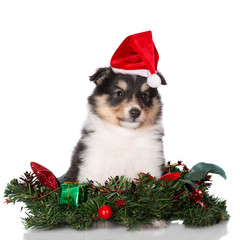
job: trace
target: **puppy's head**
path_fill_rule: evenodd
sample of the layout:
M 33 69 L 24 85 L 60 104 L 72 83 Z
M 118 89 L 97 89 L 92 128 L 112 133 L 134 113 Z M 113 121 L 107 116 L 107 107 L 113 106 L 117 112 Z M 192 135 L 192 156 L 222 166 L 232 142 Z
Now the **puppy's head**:
M 93 112 L 103 119 L 112 124 L 134 129 L 141 128 L 154 125 L 161 115 L 161 110 L 162 106 L 159 93 L 156 88 L 149 87 L 146 82 L 146 78 L 138 75 L 117 74 L 113 72 L 111 68 L 101 68 L 96 71 L 96 73 L 90 77 L 90 80 L 95 82 L 96 86 L 93 93 L 88 100 Z M 163 85 L 165 85 L 166 81 L 160 73 L 158 73 L 159 76 Z

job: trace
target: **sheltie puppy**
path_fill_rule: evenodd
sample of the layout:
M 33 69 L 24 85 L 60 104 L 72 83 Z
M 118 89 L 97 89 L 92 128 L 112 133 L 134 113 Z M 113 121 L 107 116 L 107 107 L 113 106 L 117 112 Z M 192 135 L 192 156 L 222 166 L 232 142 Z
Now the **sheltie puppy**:
M 162 174 L 162 168 L 164 164 L 163 144 L 162 109 L 161 98 L 156 88 L 149 87 L 146 82 L 146 78 L 138 75 L 118 74 L 113 72 L 111 67 L 99 68 L 90 78 L 90 81 L 95 82 L 96 86 L 92 94 L 88 99 L 88 114 L 87 119 L 82 130 L 82 135 L 73 152 L 71 163 L 70 167 L 66 174 L 66 180 L 83 182 L 89 179 L 103 184 L 109 177 L 122 176 L 133 179 L 137 177 L 137 173 L 142 172 L 148 173 L 159 178 Z M 158 72 L 162 85 L 166 84 L 164 77 Z

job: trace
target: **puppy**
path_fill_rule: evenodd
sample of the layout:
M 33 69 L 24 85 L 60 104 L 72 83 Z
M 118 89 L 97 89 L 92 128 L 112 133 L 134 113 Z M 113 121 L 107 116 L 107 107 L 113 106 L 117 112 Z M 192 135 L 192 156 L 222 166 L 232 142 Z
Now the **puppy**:
M 132 179 L 136 177 L 138 172 L 148 172 L 152 175 L 158 178 L 162 175 L 162 168 L 164 164 L 163 144 L 162 109 L 162 105 L 160 96 L 157 89 L 149 87 L 146 82 L 146 78 L 138 75 L 119 74 L 114 72 L 110 67 L 98 69 L 90 78 L 96 85 L 92 94 L 88 99 L 88 116 L 83 128 L 81 137 L 75 148 L 73 153 L 70 167 L 66 174 L 66 180 L 84 182 L 88 179 L 104 184 L 104 181 L 111 176 L 125 176 Z M 166 84 L 164 77 L 158 72 L 162 85 Z

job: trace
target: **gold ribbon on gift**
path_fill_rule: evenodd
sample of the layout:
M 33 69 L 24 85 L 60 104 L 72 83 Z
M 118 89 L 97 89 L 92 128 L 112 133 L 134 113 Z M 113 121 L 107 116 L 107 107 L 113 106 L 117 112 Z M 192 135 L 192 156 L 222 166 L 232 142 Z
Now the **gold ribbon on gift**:
M 67 193 L 68 203 L 68 207 L 69 205 L 69 189 L 70 185 L 79 185 L 81 186 L 83 199 L 84 199 L 84 190 L 83 186 L 79 184 L 79 181 L 78 180 L 74 182 L 65 182 L 63 183 L 68 185 Z
M 70 185 L 71 184 L 76 185 L 80 182 L 78 180 L 74 182 L 67 182 L 69 181 L 65 182 L 63 183 L 65 184 L 69 184 Z

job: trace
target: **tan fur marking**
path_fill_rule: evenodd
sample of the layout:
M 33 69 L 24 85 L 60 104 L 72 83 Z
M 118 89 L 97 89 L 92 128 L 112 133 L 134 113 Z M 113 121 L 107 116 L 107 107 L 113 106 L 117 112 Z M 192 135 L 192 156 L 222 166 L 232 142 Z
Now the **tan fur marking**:
M 102 79 L 100 78 L 96 80 L 97 85 L 101 85 L 102 83 Z
M 115 114 L 116 115 L 118 119 L 124 119 L 124 111 L 126 107 L 127 103 L 126 105 L 126 101 L 124 101 L 120 106 L 113 108 L 112 109 Z M 118 123 L 119 125 L 119 122 Z
M 102 96 L 100 96 L 96 97 L 97 106 L 96 110 L 99 116 L 103 119 L 110 123 L 117 125 L 121 125 L 119 123 L 119 118 L 122 119 L 124 118 L 124 111 L 126 104 L 125 100 L 120 106 L 114 107 L 109 106 L 106 100 L 108 96 L 104 95 Z
M 149 87 L 147 83 L 144 83 L 141 87 L 141 91 L 143 92 L 149 89 Z
M 127 83 L 125 81 L 121 80 L 117 83 L 117 85 L 118 87 L 125 91 L 127 90 Z
M 107 104 L 107 100 L 106 102 L 107 96 L 105 95 L 101 96 L 97 96 L 96 99 L 97 105 L 96 110 L 99 116 L 105 120 L 113 124 L 118 124 L 118 119 L 116 118 L 116 114 L 112 111 L 111 107 Z
M 148 110 L 143 109 L 142 113 L 144 116 L 145 120 L 144 122 L 141 126 L 142 128 L 152 126 L 155 122 L 159 112 L 162 106 L 161 105 L 158 99 L 154 98 L 153 101 L 153 107 L 150 109 L 146 109 Z
M 96 80 L 97 85 L 101 85 L 103 81 L 102 81 L 104 77 L 104 76 L 101 77 Z M 105 71 L 105 73 L 106 75 L 110 74 L 110 70 L 108 67 Z

